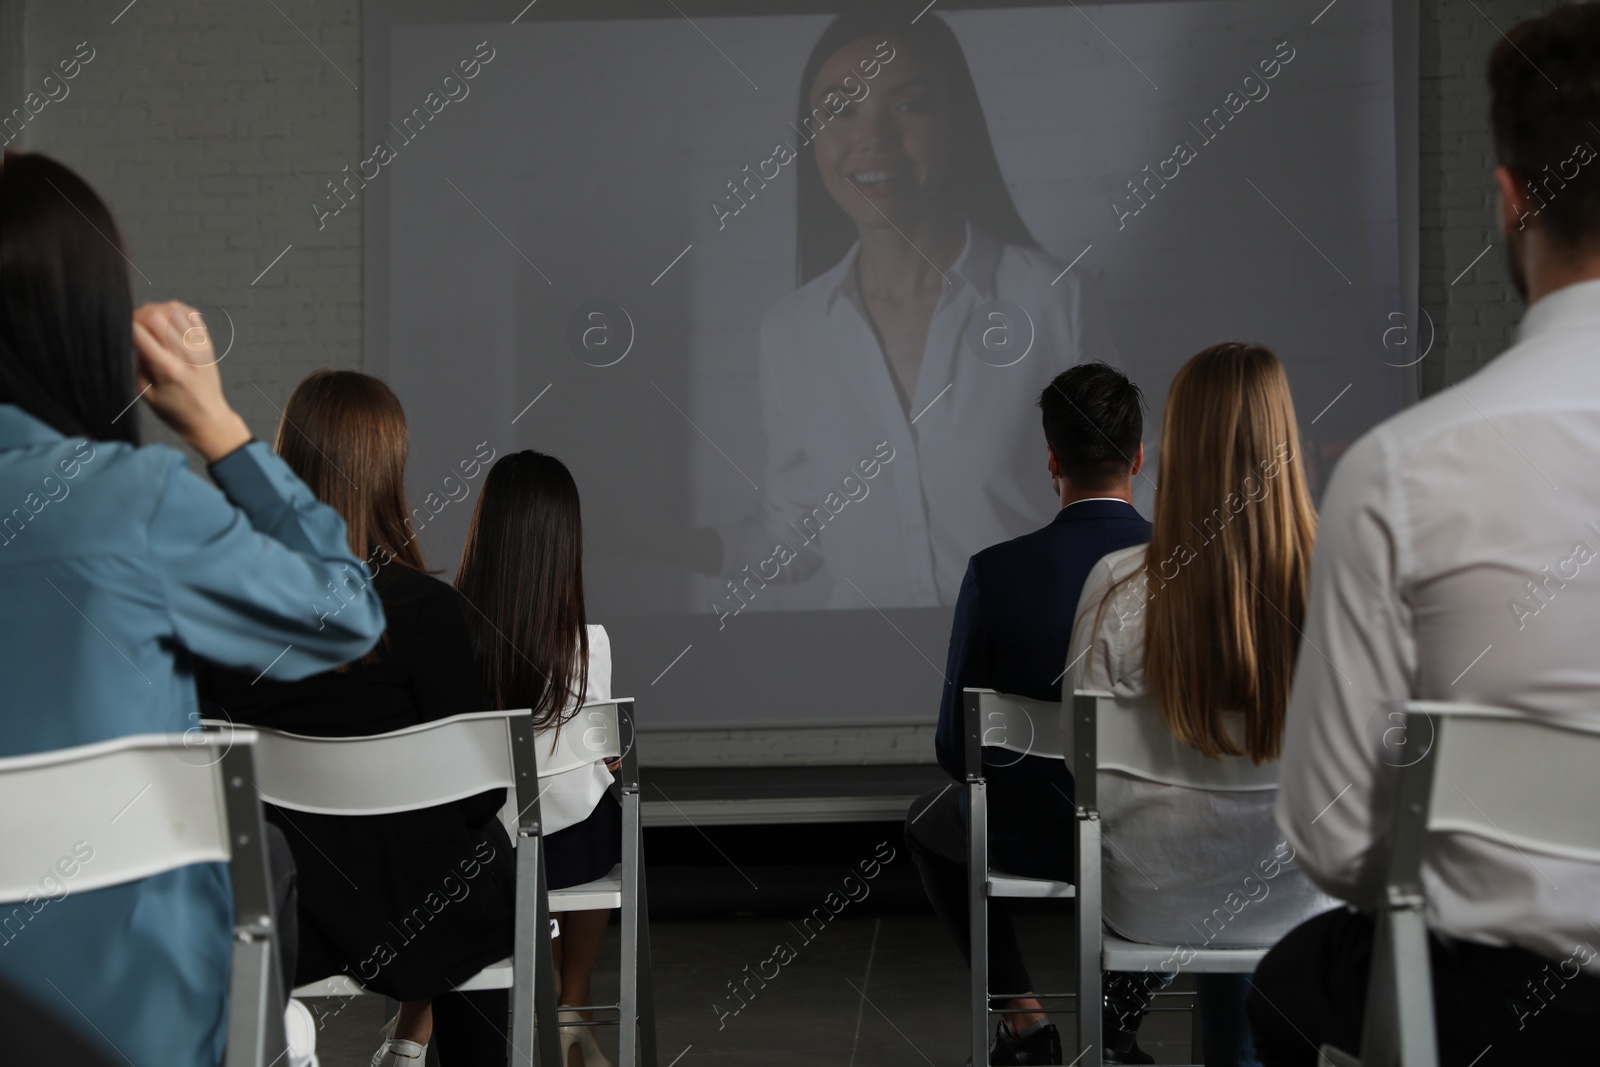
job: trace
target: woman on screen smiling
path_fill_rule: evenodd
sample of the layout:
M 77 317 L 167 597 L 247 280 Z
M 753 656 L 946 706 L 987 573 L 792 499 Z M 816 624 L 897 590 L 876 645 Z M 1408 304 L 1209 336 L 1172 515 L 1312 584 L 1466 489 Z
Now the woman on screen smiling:
M 1040 389 L 1060 370 L 1087 359 L 1117 360 L 1097 304 L 1087 298 L 1078 277 L 1038 248 L 1006 190 L 964 54 L 949 26 L 930 13 L 914 24 L 868 12 L 836 17 L 818 40 L 803 71 L 797 129 L 804 143 L 797 161 L 799 289 L 767 310 L 761 327 L 760 384 L 769 444 L 760 516 L 723 532 L 723 575 L 745 581 L 781 540 L 799 553 L 767 581 L 801 581 L 825 565 L 831 580 L 830 607 L 916 607 L 954 604 L 970 554 L 1046 524 L 1055 510 L 1042 437 L 1027 414 Z M 860 466 L 886 440 L 894 456 L 863 495 Z

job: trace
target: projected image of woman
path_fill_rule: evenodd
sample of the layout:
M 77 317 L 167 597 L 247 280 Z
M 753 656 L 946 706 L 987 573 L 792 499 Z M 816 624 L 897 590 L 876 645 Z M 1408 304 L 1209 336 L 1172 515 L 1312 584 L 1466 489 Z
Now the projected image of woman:
M 970 554 L 1048 522 L 1058 504 L 1046 472 L 1044 440 L 1031 413 L 1039 390 L 1060 370 L 1085 359 L 1117 359 L 1096 303 L 1087 297 L 1077 275 L 1038 248 L 1007 192 L 964 54 L 950 28 L 933 14 L 914 24 L 851 12 L 834 20 L 815 45 L 803 72 L 799 108 L 797 291 L 768 309 L 760 331 L 761 400 L 769 447 L 760 517 L 723 533 L 723 575 L 751 590 L 752 581 L 798 581 L 826 567 L 831 607 L 953 605 Z

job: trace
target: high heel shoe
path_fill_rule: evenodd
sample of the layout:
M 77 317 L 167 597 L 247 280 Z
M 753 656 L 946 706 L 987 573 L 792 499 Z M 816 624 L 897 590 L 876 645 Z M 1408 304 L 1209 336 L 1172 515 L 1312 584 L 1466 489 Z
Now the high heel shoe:
M 577 1011 L 562 1011 L 559 1016 L 561 1024 L 559 1031 L 561 1046 L 562 1067 L 570 1067 L 570 1051 L 575 1047 L 579 1050 L 582 1067 L 611 1067 L 610 1062 L 604 1057 L 595 1040 L 590 1028 Z
M 373 1056 L 370 1062 L 370 1067 L 424 1067 L 427 1045 L 407 1040 L 396 1040 L 394 1035 L 398 1019 L 397 1015 L 387 1022 L 379 1031 L 385 1038 L 385 1042 Z

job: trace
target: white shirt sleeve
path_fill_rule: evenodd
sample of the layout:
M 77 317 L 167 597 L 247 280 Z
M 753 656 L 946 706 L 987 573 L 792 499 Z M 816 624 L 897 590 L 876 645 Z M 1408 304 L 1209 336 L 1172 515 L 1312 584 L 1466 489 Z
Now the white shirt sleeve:
M 1145 559 L 1145 545 L 1109 554 L 1093 567 L 1080 595 L 1068 657 L 1074 689 L 1107 691 L 1122 695 L 1136 695 L 1143 692 L 1143 613 L 1146 585 L 1143 576 L 1124 581 Z M 1119 582 L 1109 601 L 1105 595 Z
M 613 776 L 602 760 L 549 776 L 542 784 L 540 805 L 544 831 L 548 835 L 576 824 L 588 818 L 612 783 Z M 611 700 L 612 657 L 609 637 L 603 626 L 591 624 L 587 628 L 589 647 L 587 686 L 581 703 Z M 585 724 L 573 718 L 562 729 L 583 729 Z
M 1413 694 L 1417 660 L 1410 613 L 1400 590 L 1409 556 L 1404 500 L 1394 481 L 1393 459 L 1381 434 L 1372 432 L 1353 446 L 1336 468 L 1325 497 L 1312 567 L 1310 599 L 1295 671 L 1281 767 L 1277 820 L 1306 870 L 1325 891 L 1361 907 L 1375 903 L 1381 880 L 1381 841 L 1389 822 L 1396 769 L 1407 749 L 1392 732 L 1400 727 L 1394 703 Z M 1386 750 L 1394 760 L 1378 758 Z
M 587 672 L 587 684 L 583 702 L 607 701 L 612 697 L 612 654 L 608 633 L 602 625 L 590 624 L 586 627 L 589 649 Z

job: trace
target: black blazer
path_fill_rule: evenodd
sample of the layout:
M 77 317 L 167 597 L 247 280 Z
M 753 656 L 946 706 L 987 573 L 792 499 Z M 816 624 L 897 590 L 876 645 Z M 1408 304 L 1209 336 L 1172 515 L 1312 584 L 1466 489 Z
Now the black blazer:
M 941 766 L 959 782 L 965 778 L 961 690 L 974 686 L 1044 700 L 1060 701 L 1063 672 L 1079 598 L 1090 570 L 1106 554 L 1149 541 L 1151 526 L 1130 504 L 1119 500 L 1085 500 L 1063 507 L 1051 523 L 1038 531 L 987 548 L 971 558 L 955 608 L 936 738 L 936 752 Z M 1002 753 L 986 755 L 991 849 L 996 866 L 1019 875 L 1070 879 L 1070 834 L 1073 816 L 1071 776 L 1062 760 Z
M 267 805 L 267 818 L 283 828 L 295 857 L 298 877 L 300 945 L 296 981 L 302 983 L 345 972 L 370 989 L 400 1000 L 424 999 L 442 993 L 511 952 L 514 863 L 511 843 L 497 817 L 506 791 L 492 790 L 466 800 L 420 811 L 381 816 L 339 817 L 288 811 Z M 346 667 L 287 684 L 208 666 L 199 676 L 206 715 L 313 736 L 364 736 L 489 708 L 464 621 L 471 608 L 449 584 L 391 562 L 375 580 L 387 620 L 386 632 L 371 655 Z

